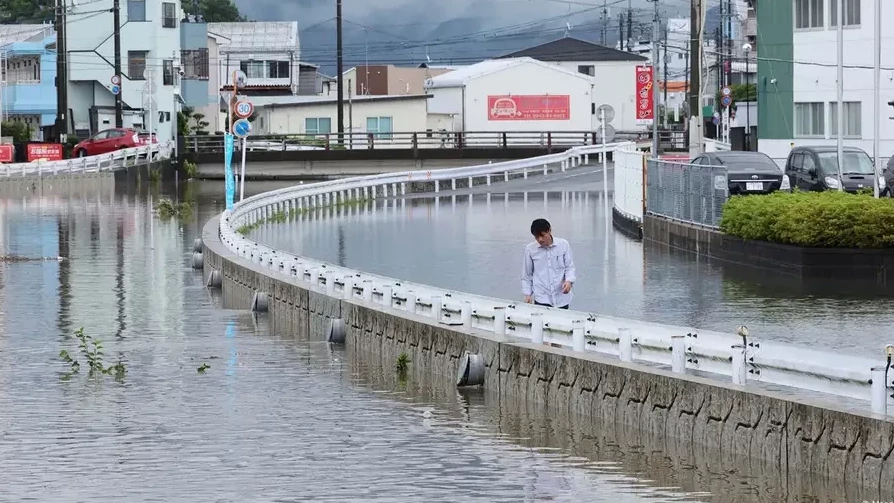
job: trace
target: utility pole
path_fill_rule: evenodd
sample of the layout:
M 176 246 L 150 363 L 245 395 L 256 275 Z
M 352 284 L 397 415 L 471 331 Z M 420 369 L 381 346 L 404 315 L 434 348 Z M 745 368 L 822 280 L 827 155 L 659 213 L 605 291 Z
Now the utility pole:
M 837 150 L 838 172 L 838 190 L 843 192 L 843 153 L 844 121 L 843 98 L 844 85 L 843 56 L 844 51 L 843 36 L 844 16 L 843 5 L 844 1 L 838 1 L 837 5 L 837 104 L 836 108 L 837 114 Z
M 874 184 L 874 196 L 879 198 L 880 192 L 878 177 L 881 168 L 880 135 L 880 123 L 883 104 L 880 97 L 881 59 L 882 8 L 881 6 L 882 0 L 875 0 L 874 5 L 875 9 L 874 48 L 874 69 L 873 73 L 874 81 L 874 120 L 873 151 L 875 168 L 876 180 Z M 889 188 L 889 190 L 894 190 L 894 188 Z
M 726 81 L 726 85 L 732 85 L 732 71 L 733 49 L 733 41 L 731 28 L 732 19 L 731 0 L 726 0 L 726 10 L 727 16 L 726 27 L 726 61 L 725 65 Z M 749 83 L 747 73 L 746 75 L 746 84 Z
M 668 49 L 668 30 L 667 25 L 665 25 L 664 32 L 664 37 L 663 50 L 664 54 L 663 61 L 663 70 L 662 75 L 664 83 L 663 90 L 663 96 L 664 112 L 662 116 L 662 124 L 666 124 L 666 119 L 668 112 L 668 66 L 669 62 Z
M 724 82 L 722 78 L 724 65 L 725 57 L 725 47 L 724 40 L 726 36 L 726 26 L 725 19 L 726 0 L 720 0 L 719 9 L 720 7 L 720 23 L 715 32 L 716 55 L 715 60 L 717 66 L 718 86 L 723 88 Z
M 114 67 L 115 75 L 122 76 L 121 63 L 120 14 L 120 4 L 119 0 L 113 0 L 114 46 Z M 116 128 L 123 128 L 123 122 L 122 99 L 124 83 L 122 78 L 119 87 L 119 92 L 115 97 L 115 116 Z M 137 79 L 142 78 L 142 76 L 130 76 L 131 79 Z M 148 61 L 145 62 L 148 68 Z
M 609 21 L 607 14 L 607 0 L 603 0 L 601 31 L 601 45 L 605 47 L 607 35 L 607 29 Z
M 627 21 L 627 35 L 626 39 L 627 45 L 627 51 L 632 52 L 631 44 L 633 31 L 633 25 L 632 4 L 632 0 L 628 0 Z
M 56 0 L 55 18 L 57 43 L 56 83 L 57 91 L 56 140 L 63 143 L 68 132 L 68 122 L 67 113 L 68 109 L 67 98 L 67 87 L 68 81 L 67 66 L 66 5 L 65 0 Z
M 652 145 L 652 157 L 657 159 L 659 146 L 658 127 L 659 105 L 659 91 L 656 82 L 656 76 L 659 65 L 660 29 L 660 21 L 658 0 L 647 0 L 654 4 L 654 11 L 651 42 L 653 75 L 652 81 L 653 103 Z
M 343 56 L 342 33 L 342 0 L 336 0 L 337 44 L 337 115 L 338 144 L 343 146 L 344 136 L 344 93 L 343 70 Z
M 691 0 L 690 27 L 690 71 L 691 93 L 689 98 L 690 120 L 689 134 L 690 142 L 690 157 L 701 153 L 703 124 L 701 104 L 702 100 L 701 78 L 702 72 L 702 58 L 701 43 L 703 22 L 703 0 Z
M 625 38 L 624 35 L 624 15 L 622 12 L 619 16 L 619 39 L 621 46 L 621 50 L 623 50 L 623 46 Z M 628 45 L 627 49 L 630 50 L 629 44 L 629 40 L 627 40 Z

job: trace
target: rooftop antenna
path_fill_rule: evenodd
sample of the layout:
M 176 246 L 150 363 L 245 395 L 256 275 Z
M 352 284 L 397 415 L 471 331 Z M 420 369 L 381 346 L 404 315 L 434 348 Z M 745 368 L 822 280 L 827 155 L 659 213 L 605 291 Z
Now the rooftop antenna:
M 564 37 L 568 38 L 571 30 L 572 30 L 572 26 L 569 21 L 568 23 L 566 20 L 565 30 L 564 33 Z

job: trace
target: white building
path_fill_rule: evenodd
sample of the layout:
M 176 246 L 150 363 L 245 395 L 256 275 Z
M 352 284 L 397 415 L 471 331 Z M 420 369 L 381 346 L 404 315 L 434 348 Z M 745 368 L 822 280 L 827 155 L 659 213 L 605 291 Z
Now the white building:
M 204 107 L 197 108 L 196 112 L 201 113 L 209 124 L 208 128 L 208 132 L 212 133 L 223 132 L 226 128 L 226 113 L 221 111 L 224 104 L 221 98 L 220 93 L 222 82 L 222 73 L 219 69 L 219 63 L 221 60 L 221 47 L 230 42 L 228 38 L 208 30 L 208 54 L 211 70 L 208 75 L 208 92 L 214 96 L 209 96 L 209 104 Z
M 376 133 L 378 138 L 385 140 L 389 139 L 392 133 L 404 133 L 419 132 L 428 129 L 438 129 L 436 121 L 434 127 L 430 127 L 427 111 L 427 102 L 429 95 L 411 95 L 360 96 L 344 101 L 344 124 L 346 133 Z M 257 118 L 253 124 L 258 135 L 295 134 L 302 134 L 323 136 L 337 133 L 337 97 L 290 96 L 253 97 Z
M 453 117 L 451 129 L 455 131 L 479 132 L 528 131 L 534 132 L 571 131 L 591 131 L 594 126 L 594 106 L 591 94 L 592 76 L 569 71 L 554 64 L 545 63 L 529 57 L 488 60 L 429 79 L 427 89 L 433 97 L 429 100 L 428 113 L 438 117 Z M 631 68 L 631 100 L 633 93 L 633 72 Z
M 183 17 L 179 0 L 156 2 L 141 0 L 121 1 L 121 92 L 124 111 L 124 127 L 146 128 L 148 121 L 143 112 L 144 105 L 148 104 L 147 69 L 153 74 L 153 93 L 156 113 L 151 122 L 161 141 L 172 139 L 177 125 L 176 114 L 180 100 L 175 66 L 179 66 L 181 48 L 180 23 Z M 101 130 L 115 127 L 115 99 L 111 91 L 114 72 L 114 26 L 111 0 L 86 0 L 70 4 L 67 27 L 68 79 L 68 103 L 75 134 L 85 136 Z
M 570 37 L 566 37 L 507 55 L 503 58 L 529 57 L 572 73 L 584 75 L 589 79 L 592 85 L 592 111 L 604 103 L 614 108 L 615 116 L 611 123 L 615 130 L 631 131 L 645 128 L 636 124 L 635 105 L 635 67 L 649 63 L 643 56 L 629 52 L 622 51 Z M 585 130 L 597 129 L 599 117 L 593 112 L 590 118 L 590 124 Z
M 836 145 L 837 133 L 837 14 L 828 0 L 796 0 L 794 11 L 791 5 L 777 5 L 773 2 L 763 2 L 757 12 L 759 30 L 757 44 L 764 48 L 761 55 L 768 55 L 769 47 L 760 40 L 773 32 L 773 44 L 781 44 L 780 40 L 790 40 L 791 46 L 781 46 L 777 51 L 790 51 L 789 56 L 761 62 L 758 77 L 758 99 L 760 112 L 758 149 L 776 159 L 786 159 L 792 145 Z M 894 98 L 894 53 L 886 48 L 894 47 L 894 34 L 887 28 L 894 25 L 894 2 L 882 1 L 881 68 L 881 103 L 876 107 L 873 94 L 874 38 L 874 0 L 845 0 L 843 107 L 844 113 L 844 142 L 846 146 L 858 147 L 872 155 L 875 114 L 880 114 L 880 156 L 887 159 L 894 151 L 894 123 L 891 119 L 893 109 L 886 104 Z

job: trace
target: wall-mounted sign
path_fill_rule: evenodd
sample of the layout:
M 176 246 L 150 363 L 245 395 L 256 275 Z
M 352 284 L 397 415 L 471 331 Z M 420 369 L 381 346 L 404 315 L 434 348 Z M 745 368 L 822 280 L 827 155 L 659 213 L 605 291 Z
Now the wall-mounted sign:
M 0 163 L 10 163 L 14 162 L 14 156 L 15 152 L 14 150 L 14 146 L 9 144 L 2 144 L 0 147 Z
M 27 161 L 30 162 L 37 160 L 54 161 L 63 159 L 63 151 L 62 144 L 54 143 L 31 143 L 27 145 Z
M 637 66 L 635 72 L 636 90 L 635 88 L 636 95 L 636 125 L 647 125 L 652 124 L 654 117 L 654 93 L 653 88 L 654 84 L 653 75 L 653 68 L 650 66 Z
M 570 95 L 488 95 L 488 120 L 495 121 L 530 121 L 553 120 L 570 120 Z

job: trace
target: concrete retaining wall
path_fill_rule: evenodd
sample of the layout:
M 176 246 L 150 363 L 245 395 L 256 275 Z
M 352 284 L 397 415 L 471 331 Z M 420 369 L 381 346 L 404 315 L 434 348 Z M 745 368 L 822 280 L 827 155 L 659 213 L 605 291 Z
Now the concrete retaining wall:
M 414 371 L 455 380 L 458 360 L 465 351 L 482 354 L 486 363 L 484 390 L 502 403 L 522 404 L 525 409 L 536 415 L 569 417 L 636 430 L 641 438 L 674 446 L 670 451 L 679 450 L 716 460 L 710 472 L 775 473 L 801 486 L 808 472 L 825 482 L 807 485 L 818 488 L 833 501 L 855 501 L 884 499 L 894 493 L 894 422 L 868 414 L 839 410 L 834 402 L 796 400 L 784 395 L 741 387 L 692 376 L 679 376 L 664 370 L 623 363 L 600 355 L 531 344 L 516 338 L 437 324 L 427 318 L 368 304 L 360 299 L 349 301 L 327 297 L 321 288 L 302 288 L 288 276 L 273 278 L 270 271 L 240 258 L 225 248 L 218 239 L 218 218 L 210 220 L 203 230 L 205 276 L 215 269 L 221 273 L 224 307 L 248 310 L 254 290 L 267 292 L 270 297 L 269 317 L 273 333 L 298 334 L 320 340 L 327 317 L 342 317 L 348 329 L 347 347 L 355 356 L 392 364 L 400 353 L 408 353 Z M 787 493 L 775 501 L 798 500 L 800 495 Z

